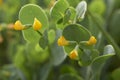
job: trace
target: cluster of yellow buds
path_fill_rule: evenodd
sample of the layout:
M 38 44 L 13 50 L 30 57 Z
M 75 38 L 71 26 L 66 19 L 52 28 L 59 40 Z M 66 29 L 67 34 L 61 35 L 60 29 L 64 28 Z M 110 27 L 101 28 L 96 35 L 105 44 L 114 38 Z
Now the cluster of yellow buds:
M 59 46 L 64 46 L 69 45 L 69 41 L 68 41 L 63 37 L 65 36 L 61 36 L 58 40 L 58 42 L 57 42 Z M 71 51 L 69 55 L 70 58 L 72 59 L 76 59 L 78 57 L 78 53 L 76 49 L 75 49 Z
M 58 45 L 60 46 L 64 46 L 69 44 L 69 42 L 63 37 L 65 36 L 61 36 L 58 40 Z
M 61 36 L 58 40 L 58 42 L 57 42 L 59 46 L 64 46 L 69 45 L 69 41 L 68 41 L 63 37 L 65 36 Z M 78 57 L 78 53 L 77 49 L 75 49 L 71 51 L 68 56 L 71 58 L 69 59 L 77 59 Z M 93 36 L 91 36 L 89 40 L 85 43 L 87 43 L 87 45 L 92 45 L 96 44 L 97 41 L 95 37 Z
M 92 45 L 96 44 L 97 41 L 95 37 L 93 36 L 91 36 L 89 40 L 87 42 L 88 45 Z
M 14 29 L 17 30 L 22 30 L 26 29 L 26 26 L 25 25 L 21 25 L 23 24 L 18 20 L 17 20 L 14 25 Z M 34 30 L 38 30 L 41 29 L 42 25 L 40 21 L 36 18 L 34 18 L 34 22 L 33 25 L 32 25 Z

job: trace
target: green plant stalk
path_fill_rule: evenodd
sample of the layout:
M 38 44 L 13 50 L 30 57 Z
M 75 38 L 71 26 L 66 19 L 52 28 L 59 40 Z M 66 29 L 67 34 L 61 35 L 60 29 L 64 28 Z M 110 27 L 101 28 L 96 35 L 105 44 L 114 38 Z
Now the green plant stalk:
M 41 36 L 44 35 L 39 31 L 37 29 L 37 33 Z
M 120 59 L 120 48 L 119 47 L 114 40 L 109 34 L 109 33 L 102 28 L 95 18 L 89 10 L 88 13 L 91 17 L 94 22 L 100 30 L 105 37 L 107 41 L 111 44 L 112 44 L 112 45 L 114 48 L 115 49 L 116 53 Z

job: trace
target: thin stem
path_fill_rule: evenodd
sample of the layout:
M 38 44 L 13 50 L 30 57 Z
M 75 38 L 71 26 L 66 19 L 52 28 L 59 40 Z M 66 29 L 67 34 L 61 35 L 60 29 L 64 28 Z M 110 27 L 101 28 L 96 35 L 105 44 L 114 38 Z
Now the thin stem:
M 88 11 L 89 14 L 94 22 L 100 30 L 105 37 L 108 42 L 113 45 L 114 48 L 118 56 L 120 57 L 120 48 L 119 47 L 114 40 L 109 34 L 109 33 L 102 28 L 102 27 L 97 21 L 90 11 Z
M 37 29 L 37 33 L 41 35 L 42 37 L 43 34 L 39 31 Z

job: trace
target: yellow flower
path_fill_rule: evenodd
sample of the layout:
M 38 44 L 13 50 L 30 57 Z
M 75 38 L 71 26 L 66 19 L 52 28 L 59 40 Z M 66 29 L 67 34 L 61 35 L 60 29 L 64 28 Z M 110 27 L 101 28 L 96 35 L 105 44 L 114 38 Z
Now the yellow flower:
M 63 37 L 65 36 L 61 36 L 58 40 L 58 42 L 57 42 L 59 46 L 64 46 L 69 44 L 69 42 Z
M 0 5 L 2 5 L 3 1 L 4 0 L 0 0 Z
M 93 36 L 91 36 L 89 40 L 87 42 L 88 45 L 92 45 L 96 44 L 97 41 L 95 37 Z
M 39 30 L 42 26 L 41 22 L 36 18 L 34 19 L 33 28 L 35 30 Z
M 78 57 L 78 53 L 77 50 L 74 50 L 70 52 L 69 57 L 72 59 L 76 59 Z
M 19 20 L 15 22 L 14 27 L 15 30 L 23 30 L 25 28 Z

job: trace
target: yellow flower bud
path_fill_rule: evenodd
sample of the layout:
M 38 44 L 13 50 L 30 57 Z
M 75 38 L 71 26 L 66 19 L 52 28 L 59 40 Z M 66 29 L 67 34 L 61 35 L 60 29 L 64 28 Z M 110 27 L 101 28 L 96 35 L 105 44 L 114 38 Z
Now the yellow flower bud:
M 87 42 L 88 45 L 92 45 L 96 44 L 97 41 L 95 37 L 93 36 L 91 36 L 89 40 Z
M 0 5 L 2 5 L 3 1 L 4 0 L 0 0 Z
M 20 21 L 19 20 L 15 22 L 14 27 L 15 30 L 23 30 L 24 28 L 24 27 Z
M 34 19 L 33 28 L 35 30 L 39 30 L 42 26 L 41 22 L 36 18 Z
M 70 52 L 69 57 L 72 59 L 76 59 L 78 57 L 78 53 L 77 50 L 74 50 Z
M 65 36 L 61 36 L 58 40 L 58 42 L 57 42 L 59 46 L 64 46 L 69 44 L 69 42 L 63 37 Z

